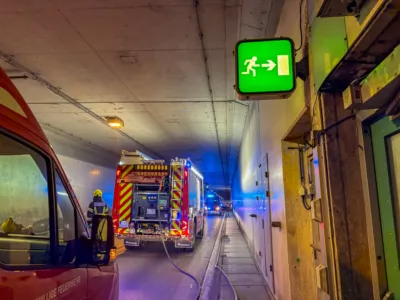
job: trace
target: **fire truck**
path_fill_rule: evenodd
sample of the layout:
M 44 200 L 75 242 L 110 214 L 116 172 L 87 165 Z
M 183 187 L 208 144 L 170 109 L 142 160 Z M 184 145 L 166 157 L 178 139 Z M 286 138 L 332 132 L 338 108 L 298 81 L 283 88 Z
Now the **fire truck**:
M 202 238 L 204 230 L 204 197 L 203 176 L 195 167 L 189 159 L 176 158 L 167 163 L 163 160 L 154 160 L 145 156 L 138 151 L 130 152 L 124 150 L 116 170 L 116 176 L 113 207 L 114 230 L 117 238 L 123 239 L 126 247 L 138 247 L 142 242 L 157 241 L 164 241 L 173 242 L 176 248 L 188 249 L 189 252 L 194 250 L 196 237 Z
M 221 196 L 214 192 L 211 191 L 207 193 L 205 203 L 205 214 L 208 215 L 216 214 L 221 216 L 223 214 L 224 200 Z

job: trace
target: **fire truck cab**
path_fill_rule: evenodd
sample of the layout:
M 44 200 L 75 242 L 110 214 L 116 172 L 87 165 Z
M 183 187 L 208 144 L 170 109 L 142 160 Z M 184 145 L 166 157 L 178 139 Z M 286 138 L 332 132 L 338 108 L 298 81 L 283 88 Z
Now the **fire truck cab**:
M 117 300 L 119 291 L 118 266 L 114 261 L 116 255 L 112 220 L 111 216 L 97 216 L 93 218 L 92 229 L 90 230 L 75 195 L 61 166 L 45 135 L 25 101 L 5 73 L 0 68 L 0 279 L 0 300 L 47 299 L 67 299 Z
M 176 248 L 194 250 L 196 237 L 202 237 L 204 229 L 204 196 L 203 177 L 189 159 L 172 159 L 168 164 L 163 160 L 153 160 L 146 157 L 138 151 L 132 152 L 123 151 L 121 159 L 117 167 L 113 211 L 113 216 L 115 233 L 118 238 L 124 239 L 124 244 L 128 247 L 137 247 L 143 242 L 164 240 L 174 243 Z

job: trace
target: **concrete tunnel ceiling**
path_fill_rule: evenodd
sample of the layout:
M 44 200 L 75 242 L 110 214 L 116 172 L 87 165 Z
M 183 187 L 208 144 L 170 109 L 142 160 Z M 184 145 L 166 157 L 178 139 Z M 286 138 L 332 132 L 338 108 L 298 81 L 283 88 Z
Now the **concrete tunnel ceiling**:
M 277 10 L 277 1 L 264 0 L 202 0 L 197 7 L 193 0 L 121 0 L 117 1 L 95 0 L 48 0 L 36 1 L 24 0 L 16 1 L 0 0 L 0 27 L 8 29 L 0 31 L 1 67 L 12 77 L 57 150 L 56 135 L 61 134 L 108 154 L 116 161 L 122 150 L 139 150 L 156 158 L 190 157 L 214 189 L 229 186 L 236 167 L 248 105 L 236 101 L 234 90 L 234 58 L 232 53 L 234 45 L 239 38 L 263 37 L 276 27 L 278 21 L 270 17 L 273 10 Z M 119 116 L 126 124 L 119 133 L 102 123 L 105 116 Z

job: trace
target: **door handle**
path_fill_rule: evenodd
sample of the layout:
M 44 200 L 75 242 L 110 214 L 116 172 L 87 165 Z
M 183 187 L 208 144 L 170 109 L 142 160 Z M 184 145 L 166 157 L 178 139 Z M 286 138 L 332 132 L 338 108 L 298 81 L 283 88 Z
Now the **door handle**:
M 249 216 L 253 218 L 257 218 L 257 214 L 250 214 Z
M 273 221 L 272 223 L 271 221 L 271 226 L 274 227 L 282 228 L 282 225 L 280 221 Z
M 315 244 L 310 244 L 310 248 L 311 247 L 316 251 L 321 252 L 321 249 L 314 245 Z

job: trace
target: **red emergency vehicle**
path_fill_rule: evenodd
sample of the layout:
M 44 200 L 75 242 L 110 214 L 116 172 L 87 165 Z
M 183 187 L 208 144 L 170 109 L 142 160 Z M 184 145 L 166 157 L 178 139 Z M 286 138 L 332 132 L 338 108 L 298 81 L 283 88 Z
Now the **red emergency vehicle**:
M 45 135 L 25 101 L 4 72 L 0 68 L 0 299 L 5 300 L 89 299 L 98 300 L 118 299 L 118 270 L 115 260 L 114 236 L 111 216 L 96 216 L 90 232 L 78 202 L 63 170 Z
M 138 152 L 131 152 L 123 151 L 122 156 L 116 171 L 116 178 L 114 194 L 113 212 L 114 228 L 117 237 L 123 239 L 126 246 L 139 246 L 141 242 L 165 240 L 174 243 L 176 248 L 194 250 L 196 237 L 202 237 L 204 229 L 204 197 L 203 176 L 195 167 L 189 159 L 173 159 L 168 163 L 162 160 L 153 160 L 145 157 Z

